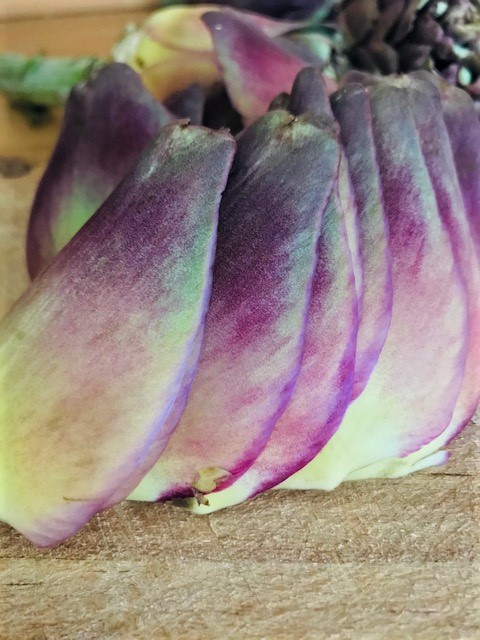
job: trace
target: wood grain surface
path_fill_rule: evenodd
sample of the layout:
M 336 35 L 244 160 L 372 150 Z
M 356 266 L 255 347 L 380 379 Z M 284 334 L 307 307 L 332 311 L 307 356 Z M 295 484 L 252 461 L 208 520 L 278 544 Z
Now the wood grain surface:
M 160 3 L 156 0 L 63 0 L 63 3 L 56 0 L 3 0 L 0 4 L 0 19 L 6 20 L 12 20 L 23 19 L 33 17 L 40 17 L 62 15 L 75 15 L 87 13 L 93 13 L 140 9 L 153 9 L 159 6 Z
M 472 424 L 451 447 L 454 453 L 448 466 L 395 481 L 373 481 L 347 484 L 330 493 L 271 492 L 250 502 L 207 517 L 194 516 L 171 504 L 151 505 L 125 503 L 93 519 L 76 537 L 53 550 L 38 550 L 6 525 L 0 525 L 0 640 L 192 639 L 271 640 L 309 639 L 314 640 L 459 640 L 480 638 L 479 496 L 480 440 L 478 430 Z M 0 172 L 25 175 L 0 179 L 0 317 L 28 284 L 23 253 L 26 223 L 34 190 L 58 131 L 59 113 L 49 127 L 32 130 L 1 104 L 0 113 Z M 49 28 L 56 20 L 17 26 L 26 38 L 32 28 L 37 42 L 58 53 L 68 53 L 68 45 L 81 42 L 82 18 L 62 18 L 62 31 Z M 113 15 L 110 29 L 100 30 L 103 40 L 91 42 L 93 48 L 106 52 L 118 33 L 118 19 Z M 5 162 L 4 157 L 20 159 L 24 162 Z

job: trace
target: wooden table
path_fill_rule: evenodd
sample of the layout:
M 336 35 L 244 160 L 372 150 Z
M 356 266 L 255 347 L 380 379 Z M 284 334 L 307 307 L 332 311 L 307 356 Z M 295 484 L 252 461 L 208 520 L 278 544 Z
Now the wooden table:
M 471 425 L 453 445 L 454 457 L 446 467 L 395 481 L 375 481 L 347 484 L 331 493 L 271 492 L 249 503 L 206 517 L 195 517 L 175 506 L 124 503 L 93 519 L 75 538 L 55 549 L 39 551 L 7 526 L 0 525 L 0 639 L 5 640 L 85 640 L 118 638 L 211 640 L 368 639 L 458 640 L 480 638 L 479 601 L 479 432 Z M 27 285 L 23 251 L 26 222 L 33 192 L 58 131 L 60 114 L 45 128 L 33 130 L 2 104 L 0 110 L 0 156 L 25 159 L 30 169 L 21 177 L 0 179 L 0 316 Z M 106 53 L 127 19 L 141 19 L 143 12 L 117 14 L 14 22 L 0 27 L 7 35 L 5 48 L 32 53 L 41 48 L 54 54 Z

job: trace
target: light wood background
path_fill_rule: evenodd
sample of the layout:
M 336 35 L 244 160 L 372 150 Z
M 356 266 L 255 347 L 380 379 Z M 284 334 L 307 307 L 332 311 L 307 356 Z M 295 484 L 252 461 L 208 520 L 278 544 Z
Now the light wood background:
M 100 12 L 125 11 L 139 9 L 153 9 L 159 6 L 160 2 L 153 0 L 62 0 L 61 2 L 58 0 L 3 0 L 0 4 L 0 19 L 7 20 L 13 20 L 36 17 L 63 15 L 77 15 L 92 12 L 96 13 Z
M 471 425 L 452 447 L 454 454 L 449 466 L 396 481 L 375 481 L 348 484 L 331 493 L 271 492 L 249 503 L 206 517 L 195 517 L 172 505 L 123 504 L 93 519 L 75 538 L 53 550 L 39 551 L 6 525 L 0 525 L 0 640 L 94 640 L 99 639 L 280 640 L 300 639 L 323 640 L 459 640 L 480 638 L 479 511 L 478 477 L 480 462 L 478 429 Z M 47 127 L 33 130 L 0 103 L 0 166 L 13 167 L 1 158 L 21 158 L 30 169 L 22 177 L 0 179 L 0 317 L 27 285 L 23 251 L 26 222 L 33 192 L 57 134 L 61 113 Z M 53 54 L 106 53 L 126 21 L 142 19 L 143 12 L 125 12 L 112 15 L 67 17 L 0 23 L 0 34 L 6 34 L 0 48 L 31 53 L 41 49 Z

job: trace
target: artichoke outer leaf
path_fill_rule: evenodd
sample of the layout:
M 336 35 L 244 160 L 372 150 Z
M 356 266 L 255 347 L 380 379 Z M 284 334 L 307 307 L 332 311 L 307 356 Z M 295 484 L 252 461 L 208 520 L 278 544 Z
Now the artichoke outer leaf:
M 198 369 L 184 414 L 165 452 L 130 497 L 139 500 L 156 500 L 174 497 L 188 497 L 211 469 L 222 469 L 218 486 L 231 482 L 248 468 L 263 449 L 276 422 L 290 400 L 300 367 L 317 244 L 323 213 L 338 170 L 338 144 L 335 131 L 322 120 L 312 117 L 295 118 L 285 111 L 272 111 L 237 136 L 238 149 L 221 206 L 217 250 L 214 267 L 212 293 Z
M 368 95 L 366 89 L 358 85 L 351 85 L 332 95 L 332 106 L 333 112 L 340 126 L 341 138 L 345 152 L 356 206 L 356 212 L 359 235 L 359 252 L 363 275 L 361 319 L 357 339 L 357 349 L 355 379 L 352 399 L 358 397 L 365 387 L 381 353 L 390 325 L 392 310 L 392 273 L 390 253 L 388 245 L 388 226 L 383 201 L 383 196 L 372 130 L 372 119 Z
M 417 75 L 415 79 L 405 78 L 401 82 L 410 99 L 422 146 L 422 150 L 436 196 L 441 217 L 450 235 L 453 253 L 459 268 L 467 295 L 468 327 L 468 350 L 462 386 L 449 424 L 440 434 L 406 457 L 398 459 L 393 458 L 359 470 L 349 475 L 354 479 L 368 477 L 398 477 L 419 469 L 444 463 L 448 458 L 448 452 L 439 450 L 450 442 L 472 419 L 480 399 L 480 268 L 479 259 L 471 232 L 455 164 L 454 152 L 459 150 L 449 136 L 441 96 L 428 74 Z
M 208 302 L 220 197 L 224 188 L 235 146 L 230 135 L 182 125 L 168 125 L 161 132 L 137 165 L 84 227 L 37 278 L 0 325 L 0 447 L 1 453 L 0 517 L 40 546 L 55 544 L 73 534 L 117 492 L 117 501 L 126 496 L 129 481 L 155 441 L 166 444 L 170 434 L 162 429 L 181 389 L 194 343 L 202 325 Z
M 197 513 L 207 513 L 241 502 L 277 485 L 314 458 L 328 441 L 340 424 L 351 399 L 355 366 L 356 339 L 358 326 L 357 301 L 351 257 L 347 241 L 344 217 L 336 186 L 330 197 L 324 217 L 318 247 L 318 259 L 314 276 L 306 332 L 305 346 L 300 373 L 290 402 L 277 422 L 265 448 L 253 464 L 235 483 L 220 491 L 207 494 L 203 503 L 191 498 L 187 503 L 190 509 Z
M 477 252 L 480 258 L 480 120 L 474 103 L 465 91 L 454 87 L 447 83 L 440 86 L 443 109 L 443 113 L 451 144 L 458 177 L 467 214 L 475 242 Z
M 340 161 L 338 184 L 339 205 L 343 210 L 348 242 L 351 254 L 357 297 L 358 310 L 361 315 L 363 303 L 363 268 L 361 256 L 360 231 L 354 193 L 349 173 L 348 162 L 343 149 L 342 149 Z M 322 117 L 333 117 L 328 97 L 329 89 L 325 78 L 319 70 L 312 67 L 306 67 L 299 72 L 293 85 L 288 109 L 295 115 L 303 113 L 312 113 Z
M 354 471 L 389 458 L 404 458 L 441 434 L 448 425 L 457 400 L 464 375 L 468 340 L 467 300 L 462 278 L 453 253 L 449 235 L 442 222 L 434 190 L 424 158 L 409 97 L 403 89 L 383 82 L 368 88 L 372 114 L 373 132 L 389 230 L 389 246 L 392 262 L 393 302 L 390 329 L 376 366 L 363 393 L 351 404 L 340 427 L 317 457 L 279 486 L 283 488 L 315 488 L 332 489 Z
M 332 114 L 338 119 L 342 148 L 339 182 L 340 205 L 343 211 L 354 273 L 360 324 L 357 338 L 355 376 L 352 399 L 356 398 L 363 390 L 377 361 L 387 335 L 391 317 L 392 297 L 391 264 L 388 246 L 388 232 L 371 128 L 371 117 L 366 96 L 362 96 L 363 87 L 351 87 L 332 94 L 330 103 L 327 88 L 319 69 L 305 68 L 298 75 L 293 86 L 289 107 L 293 114 L 303 113 Z M 348 93 L 347 99 L 341 99 Z
M 31 213 L 27 238 L 27 259 L 30 275 L 34 278 L 68 242 L 93 214 L 125 176 L 132 170 L 146 146 L 164 125 L 174 121 L 174 117 L 152 97 L 142 84 L 139 76 L 126 65 L 117 63 L 104 66 L 92 74 L 86 83 L 76 85 L 72 90 L 67 102 L 63 124 L 57 144 L 37 190 Z

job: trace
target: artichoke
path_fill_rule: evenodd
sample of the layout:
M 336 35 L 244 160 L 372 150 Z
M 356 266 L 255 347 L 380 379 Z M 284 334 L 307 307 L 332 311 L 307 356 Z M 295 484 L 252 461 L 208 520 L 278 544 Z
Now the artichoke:
M 39 546 L 56 544 L 74 534 L 93 515 L 126 498 L 152 501 L 181 498 L 192 511 L 205 513 L 244 501 L 270 488 L 332 489 L 343 481 L 374 477 L 396 477 L 448 461 L 446 446 L 472 418 L 480 398 L 480 122 L 469 94 L 428 71 L 386 77 L 364 74 L 344 78 L 340 89 L 284 39 L 268 31 L 274 23 L 217 8 L 203 16 L 210 57 L 230 100 L 228 108 L 199 81 L 171 93 L 163 106 L 128 65 L 114 62 L 96 70 L 70 93 L 60 136 L 33 203 L 26 244 L 32 284 L 0 324 L 0 429 L 1 451 L 0 516 Z M 200 125 L 208 119 L 224 120 L 232 105 L 240 119 L 237 136 Z

